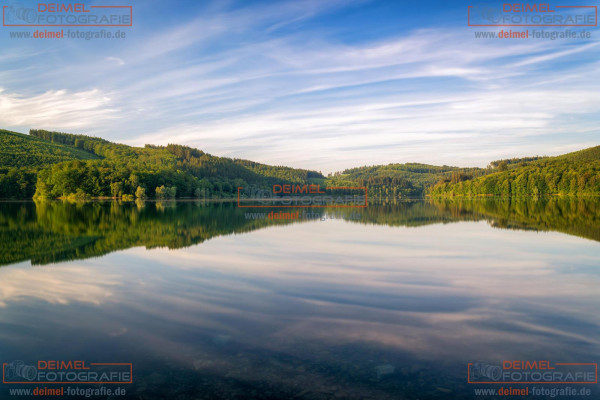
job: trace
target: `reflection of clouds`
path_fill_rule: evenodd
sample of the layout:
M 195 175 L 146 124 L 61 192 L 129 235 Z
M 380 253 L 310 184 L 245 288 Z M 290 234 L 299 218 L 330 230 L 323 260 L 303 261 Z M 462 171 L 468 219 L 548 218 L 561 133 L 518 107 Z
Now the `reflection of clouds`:
M 566 263 L 576 268 L 578 262 L 593 260 L 593 256 L 586 256 L 584 251 L 574 254 L 574 245 L 592 254 L 599 244 L 554 233 L 545 233 L 489 230 L 484 222 L 477 223 L 428 226 L 417 229 L 370 226 L 366 235 L 364 226 L 335 221 L 329 221 L 260 230 L 244 236 L 236 235 L 194 247 L 184 252 L 135 250 L 137 256 L 179 269 L 196 269 L 234 275 L 241 278 L 248 277 L 285 281 L 288 288 L 306 283 L 329 284 L 334 283 L 341 287 L 351 285 L 371 290 L 376 288 L 380 291 L 401 289 L 403 293 L 431 291 L 453 296 L 459 293 L 484 296 L 492 303 L 499 297 L 511 298 L 517 296 L 522 298 L 583 296 L 596 296 L 596 291 L 587 274 L 571 274 L 568 280 L 555 272 Z
M 1 269 L 0 298 L 4 306 L 33 299 L 45 299 L 48 313 L 56 312 L 56 304 L 64 306 L 85 329 L 105 332 L 107 336 L 132 341 L 132 345 L 189 365 L 212 338 L 227 335 L 234 342 L 257 348 L 294 353 L 302 343 L 319 343 L 330 348 L 340 345 L 376 346 L 426 357 L 503 356 L 531 351 L 549 352 L 564 347 L 578 354 L 588 349 L 598 349 L 598 275 L 585 267 L 597 263 L 598 243 L 554 233 L 493 230 L 484 222 L 426 226 L 417 229 L 359 225 L 335 220 L 269 228 L 249 233 L 218 238 L 194 247 L 178 250 L 134 248 L 91 261 L 55 265 L 43 268 L 5 268 Z M 72 306 L 76 302 L 91 303 L 99 311 L 92 316 Z M 566 274 L 565 265 L 573 267 Z
M 82 266 L 69 264 L 59 266 L 37 267 L 7 267 L 0 269 L 0 307 L 6 307 L 8 303 L 24 301 L 28 299 L 37 299 L 53 304 L 60 304 L 65 305 L 78 302 L 100 305 L 108 298 L 112 296 L 115 289 L 120 283 L 118 275 L 102 273 L 102 271 L 88 266 Z
M 577 266 L 593 260 L 598 244 L 558 234 L 491 230 L 484 222 L 422 227 L 418 229 L 372 226 L 365 232 L 365 226 L 335 221 L 328 221 L 273 228 L 224 238 L 177 253 L 160 250 L 149 252 L 135 251 L 136 256 L 170 266 L 168 274 L 174 269 L 193 273 L 197 283 L 215 290 L 210 296 L 202 296 L 202 307 L 214 308 L 213 323 L 228 313 L 232 318 L 220 329 L 229 329 L 260 322 L 263 329 L 252 327 L 257 339 L 243 338 L 258 346 L 270 346 L 309 339 L 322 340 L 332 343 L 370 342 L 420 354 L 466 354 L 475 348 L 489 353 L 499 343 L 516 346 L 540 346 L 544 338 L 597 346 L 598 321 L 592 317 L 599 303 L 597 291 L 598 277 L 577 271 Z M 561 270 L 565 262 L 573 265 L 574 270 L 565 275 Z M 264 334 L 273 339 L 266 345 Z M 562 315 L 562 323 L 555 315 Z

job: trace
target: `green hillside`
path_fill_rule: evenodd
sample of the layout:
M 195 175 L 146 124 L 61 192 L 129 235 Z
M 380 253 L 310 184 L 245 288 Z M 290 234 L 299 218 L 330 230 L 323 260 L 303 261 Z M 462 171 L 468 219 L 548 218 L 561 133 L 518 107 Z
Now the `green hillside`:
M 454 177 L 469 177 L 483 175 L 487 170 L 479 168 L 464 168 L 445 166 L 437 166 L 415 163 L 408 163 L 404 164 L 393 164 L 374 166 L 366 166 L 349 169 L 333 175 L 328 178 L 328 183 L 332 186 L 354 186 L 367 187 L 369 196 L 379 198 L 422 197 L 428 189 L 440 180 L 450 180 Z
M 275 183 L 303 183 L 323 181 L 324 177 L 319 172 L 280 166 L 272 166 L 245 160 L 214 156 L 194 148 L 178 145 L 134 147 L 110 142 L 101 138 L 35 129 L 28 135 L 0 130 L 0 141 L 3 149 L 0 160 L 0 198 L 24 199 L 33 197 L 44 198 L 72 197 L 82 199 L 91 197 L 162 198 L 187 197 L 234 197 L 237 193 L 237 188 L 255 185 L 266 187 Z
M 546 157 L 518 163 L 513 166 L 500 163 L 497 164 L 496 172 L 477 178 L 458 181 L 443 180 L 437 183 L 431 190 L 430 194 L 434 197 L 448 197 L 495 196 L 538 197 L 552 195 L 570 195 L 574 196 L 591 195 L 600 195 L 600 146 L 591 148 L 555 157 Z
M 51 142 L 32 136 L 0 129 L 0 146 L 3 150 L 0 154 L 0 168 L 42 167 L 65 161 L 74 160 L 83 160 L 98 159 L 99 157 L 93 154 L 83 150 Z
M 493 161 L 488 168 L 464 168 L 413 163 L 357 167 L 325 177 L 318 171 L 266 165 L 247 160 L 213 156 L 199 149 L 178 145 L 134 147 L 95 137 L 32 129 L 29 135 L 0 130 L 2 149 L 0 156 L 0 198 L 26 199 L 33 198 L 69 198 L 80 199 L 105 197 L 131 199 L 138 198 L 236 198 L 238 187 L 258 186 L 264 188 L 283 183 L 318 183 L 326 186 L 367 187 L 370 198 L 420 198 L 428 194 L 434 197 L 508 196 L 583 195 L 600 195 L 600 146 L 556 157 L 527 157 Z
M 186 197 L 204 198 L 209 197 L 233 197 L 237 195 L 237 188 L 255 185 L 266 187 L 275 183 L 304 183 L 325 179 L 319 172 L 278 166 L 271 166 L 248 161 L 214 156 L 194 148 L 172 144 L 165 146 L 147 145 L 143 148 L 114 143 L 99 138 L 40 130 L 31 130 L 30 134 L 45 141 L 89 152 L 97 156 L 96 160 L 78 160 L 59 163 L 43 169 L 39 172 L 35 195 L 36 198 L 72 197 L 78 199 L 84 199 L 90 197 L 101 197 L 140 198 L 151 197 L 160 199 Z
M 89 160 L 98 159 L 98 156 L 84 150 L 51 142 L 31 136 L 5 130 L 0 130 L 0 174 L 0 198 L 28 199 L 34 195 L 37 176 L 37 172 L 41 169 L 61 162 L 73 160 Z

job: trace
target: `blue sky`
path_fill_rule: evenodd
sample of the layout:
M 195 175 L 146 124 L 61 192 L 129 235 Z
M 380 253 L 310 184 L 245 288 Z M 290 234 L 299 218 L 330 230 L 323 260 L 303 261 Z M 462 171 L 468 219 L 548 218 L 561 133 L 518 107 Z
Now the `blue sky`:
M 484 166 L 491 160 L 515 156 L 554 155 L 600 144 L 600 46 L 598 28 L 588 28 L 592 39 L 475 39 L 474 31 L 501 29 L 467 27 L 467 6 L 475 3 L 459 1 L 166 1 L 118 1 L 119 5 L 133 4 L 133 28 L 121 28 L 128 36 L 123 39 L 10 39 L 10 31 L 29 31 L 33 28 L 1 28 L 0 41 L 0 127 L 25 132 L 34 127 L 87 134 L 133 145 L 179 143 L 197 147 L 216 155 L 244 158 L 271 164 L 304 167 L 329 172 L 355 166 L 404 162 L 419 162 L 465 166 Z M 35 8 L 38 2 L 23 0 L 18 4 Z M 485 2 L 489 7 L 500 7 L 503 2 Z M 86 5 L 110 4 L 99 0 Z

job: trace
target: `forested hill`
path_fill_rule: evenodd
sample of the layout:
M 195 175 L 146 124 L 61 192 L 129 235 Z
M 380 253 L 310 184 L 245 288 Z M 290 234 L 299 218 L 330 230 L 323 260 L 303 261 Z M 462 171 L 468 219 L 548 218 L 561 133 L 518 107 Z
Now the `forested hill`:
M 368 187 L 369 198 L 419 198 L 428 194 L 435 197 L 495 195 L 502 196 L 600 195 L 600 146 L 556 157 L 529 157 L 493 161 L 488 168 L 463 168 L 412 163 L 357 167 L 324 177 L 319 171 L 267 165 L 245 160 L 213 156 L 201 150 L 180 145 L 134 147 L 110 142 L 102 138 L 31 129 L 30 136 L 0 129 L 0 199 L 61 198 L 83 199 L 108 197 L 128 200 L 150 198 L 162 199 L 177 198 L 234 198 L 237 194 L 237 188 L 254 185 L 267 188 L 275 184 L 296 183 L 300 184 L 315 183 L 325 186 Z
M 0 168 L 41 167 L 50 165 L 64 161 L 75 160 L 79 160 L 98 159 L 99 157 L 91 153 L 75 148 L 64 146 L 41 139 L 34 136 L 4 130 L 0 130 L 0 147 L 2 150 L 0 153 Z
M 153 197 L 160 198 L 191 197 L 235 197 L 238 187 L 253 185 L 267 186 L 276 183 L 306 183 L 325 180 L 321 173 L 314 171 L 267 165 L 244 160 L 213 156 L 197 149 L 178 145 L 134 147 L 110 142 L 101 138 L 40 130 L 31 130 L 29 136 L 7 131 L 0 131 L 0 143 L 10 144 L 3 147 L 0 169 L 0 198 L 51 198 L 66 197 L 81 199 L 93 197 L 118 197 L 128 199 Z
M 591 148 L 555 157 L 536 157 L 529 159 L 520 159 L 513 163 L 503 160 L 493 163 L 497 172 L 471 179 L 443 180 L 437 183 L 431 190 L 431 196 L 436 197 L 466 197 L 487 195 L 488 196 L 530 196 L 537 197 L 549 195 L 600 195 L 600 146 Z
M 359 186 L 368 188 L 369 196 L 376 198 L 410 198 L 423 197 L 429 188 L 441 180 L 451 180 L 455 177 L 467 177 L 480 176 L 486 173 L 486 169 L 478 168 L 465 168 L 446 166 L 437 166 L 415 163 L 408 163 L 404 164 L 393 164 L 373 166 L 365 166 L 346 170 L 329 176 L 332 186 Z
M 0 129 L 0 198 L 30 199 L 34 195 L 37 176 L 39 170 L 60 162 L 76 160 L 89 160 L 100 159 L 97 155 L 83 150 L 54 143 L 32 136 Z

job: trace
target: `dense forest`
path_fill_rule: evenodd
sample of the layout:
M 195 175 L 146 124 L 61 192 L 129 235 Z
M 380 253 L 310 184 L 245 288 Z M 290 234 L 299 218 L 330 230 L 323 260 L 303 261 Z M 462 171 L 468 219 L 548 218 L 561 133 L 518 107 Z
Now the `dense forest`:
M 535 157 L 528 159 L 501 160 L 493 163 L 494 168 L 491 173 L 478 177 L 468 177 L 464 179 L 450 179 L 440 180 L 431 190 L 430 194 L 434 197 L 449 197 L 496 196 L 529 197 L 539 197 L 551 195 L 568 195 L 572 196 L 595 195 L 600 195 L 600 146 L 587 149 L 555 157 Z
M 331 174 L 328 178 L 331 186 L 354 186 L 367 187 L 370 198 L 419 198 L 424 196 L 429 188 L 440 180 L 451 179 L 453 175 L 474 177 L 485 174 L 487 170 L 480 168 L 464 168 L 445 166 L 437 166 L 414 163 L 394 164 L 375 166 L 365 166 L 346 170 L 340 173 Z
M 0 198 L 30 198 L 34 195 L 37 176 L 38 171 L 57 163 L 73 160 L 86 160 L 99 159 L 96 155 L 74 148 L 63 146 L 38 138 L 5 130 L 0 130 L 0 173 Z
M 197 149 L 180 145 L 133 147 L 95 137 L 32 129 L 29 135 L 0 130 L 0 198 L 25 199 L 35 198 L 40 199 L 67 198 L 77 200 L 93 198 L 118 198 L 126 200 L 153 198 L 160 200 L 178 198 L 234 198 L 237 194 L 237 188 L 253 186 L 269 188 L 274 184 L 319 184 L 323 186 L 366 187 L 370 198 L 421 198 L 429 195 L 435 197 L 503 196 L 600 195 L 600 146 L 557 157 L 529 157 L 492 161 L 487 168 L 464 168 L 413 163 L 358 167 L 331 174 L 326 178 L 318 171 L 266 165 L 246 160 L 214 156 Z
M 100 138 L 39 130 L 31 130 L 29 136 L 6 131 L 0 132 L 2 143 L 13 143 L 5 148 L 0 165 L 0 198 L 68 198 L 80 200 L 103 197 L 134 199 L 156 198 L 161 199 L 188 197 L 202 198 L 217 197 L 223 198 L 234 197 L 237 193 L 237 188 L 255 185 L 266 187 L 276 183 L 303 183 L 321 182 L 325 179 L 319 172 L 285 167 L 271 166 L 244 160 L 213 156 L 197 149 L 173 144 L 162 146 L 147 145 L 142 148 L 113 143 Z M 29 155 L 25 163 L 20 161 L 19 154 L 25 152 Z

